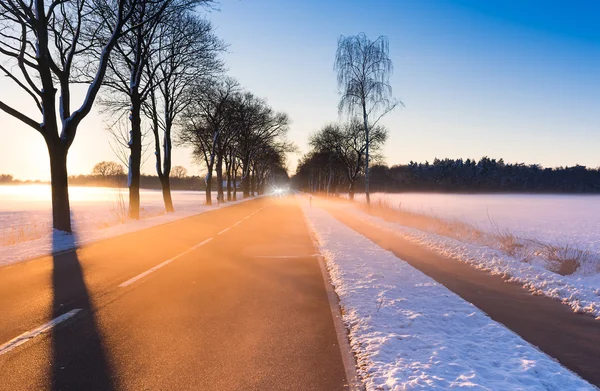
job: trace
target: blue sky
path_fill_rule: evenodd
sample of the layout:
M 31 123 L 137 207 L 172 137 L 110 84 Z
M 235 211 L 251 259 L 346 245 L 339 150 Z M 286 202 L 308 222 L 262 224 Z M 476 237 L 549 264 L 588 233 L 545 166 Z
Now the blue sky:
M 600 80 L 600 2 L 580 1 L 569 4 L 563 1 L 478 1 L 422 0 L 322 1 L 222 0 L 219 11 L 208 14 L 219 34 L 230 46 L 225 58 L 231 74 L 249 90 L 268 99 L 272 107 L 289 113 L 293 121 L 289 136 L 306 153 L 308 136 L 325 123 L 338 119 L 337 107 L 338 97 L 333 62 L 338 36 L 364 32 L 373 39 L 380 35 L 388 35 L 390 43 L 390 55 L 396 69 L 391 79 L 394 95 L 406 104 L 384 119 L 390 135 L 385 151 L 387 164 L 394 164 L 448 157 L 479 158 L 485 155 L 513 162 L 539 163 L 545 166 L 573 165 L 577 163 L 593 167 L 600 166 Z M 0 137 L 11 142 L 0 145 L 0 171 L 31 179 L 48 177 L 44 146 L 40 136 L 25 128 L 15 132 L 19 125 L 0 113 Z M 71 174 L 87 173 L 98 160 L 114 160 L 100 116 L 95 114 L 84 122 L 72 148 L 69 165 Z M 192 167 L 188 149 L 176 150 L 176 162 L 197 171 L 200 167 Z M 0 83 L 0 97 L 4 100 L 6 81 Z M 290 168 L 294 168 L 298 155 L 290 158 Z M 38 158 L 35 167 L 28 164 L 32 157 Z M 145 172 L 152 172 L 153 163 L 148 162 Z

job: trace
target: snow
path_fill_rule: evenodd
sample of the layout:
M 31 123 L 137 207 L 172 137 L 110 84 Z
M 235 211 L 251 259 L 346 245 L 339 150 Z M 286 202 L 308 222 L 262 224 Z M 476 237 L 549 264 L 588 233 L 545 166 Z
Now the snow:
M 433 280 L 335 219 L 325 211 L 314 206 L 310 208 L 304 201 L 303 210 L 319 242 L 321 251 L 326 259 L 331 279 L 343 308 L 343 319 L 349 331 L 352 350 L 357 358 L 359 374 L 368 390 L 396 391 L 417 389 L 440 390 L 463 388 L 478 390 L 593 390 L 595 388 L 500 324 L 493 321 L 478 309 Z
M 205 212 L 219 207 L 216 202 L 211 206 L 205 205 L 205 193 L 197 191 L 172 191 L 175 213 L 165 214 L 161 190 L 140 190 L 141 204 L 140 221 L 122 221 L 127 208 L 127 189 L 84 187 L 70 187 L 69 191 L 72 213 L 72 220 L 75 236 L 52 231 L 51 200 L 50 186 L 46 185 L 32 185 L 30 186 L 0 186 L 0 266 L 65 250 L 97 241 L 137 231 Z M 215 192 L 212 200 L 216 200 Z M 225 206 L 233 204 L 228 202 Z
M 535 294 L 542 294 L 561 301 L 571 307 L 576 312 L 589 314 L 600 318 L 600 274 L 585 277 L 579 276 L 562 276 L 546 269 L 545 264 L 539 260 L 526 263 L 488 247 L 480 245 L 467 243 L 451 238 L 410 228 L 397 223 L 392 223 L 357 210 L 347 208 L 346 210 L 362 220 L 393 232 L 405 239 L 428 248 L 444 256 L 456 259 L 488 272 L 506 277 L 507 281 L 522 284 L 524 288 Z
M 447 219 L 456 219 L 475 226 L 483 231 L 494 232 L 490 217 L 501 231 L 508 231 L 519 237 L 542 241 L 546 243 L 563 245 L 568 244 L 575 245 L 580 249 L 600 253 L 600 195 L 560 195 L 484 194 L 478 195 L 427 193 L 405 193 L 395 194 L 375 193 L 370 196 L 373 202 L 380 200 L 392 207 L 423 214 L 432 215 Z M 364 194 L 357 194 L 356 201 L 364 201 Z
M 542 294 L 561 301 L 579 313 L 587 313 L 600 319 L 600 266 L 598 260 L 600 233 L 600 196 L 518 196 L 488 195 L 484 196 L 427 194 L 418 196 L 424 204 L 429 201 L 433 211 L 446 218 L 459 218 L 468 222 L 479 221 L 478 228 L 490 232 L 492 228 L 484 223 L 485 208 L 489 208 L 499 222 L 510 232 L 515 232 L 525 238 L 527 234 L 531 237 L 540 237 L 535 241 L 560 245 L 571 245 L 577 248 L 590 251 L 590 256 L 574 274 L 563 276 L 550 270 L 546 259 L 533 255 L 526 261 L 517 255 L 512 256 L 502 251 L 492 243 L 481 243 L 444 236 L 386 221 L 350 207 L 349 212 L 363 220 L 394 232 L 404 238 L 448 257 L 454 258 L 491 273 L 507 277 L 509 282 L 516 282 L 535 294 Z M 415 194 L 378 196 L 394 202 L 402 201 L 402 209 L 414 209 L 417 199 Z M 525 240 L 521 243 L 531 247 L 538 246 Z

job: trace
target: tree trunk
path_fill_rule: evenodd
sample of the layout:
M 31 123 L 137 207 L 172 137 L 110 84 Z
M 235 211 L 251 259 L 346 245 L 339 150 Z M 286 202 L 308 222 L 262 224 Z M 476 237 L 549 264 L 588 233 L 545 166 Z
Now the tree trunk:
M 250 177 L 250 194 L 255 197 L 256 181 L 255 170 L 253 166 Z
M 350 180 L 349 191 L 349 198 L 350 200 L 354 200 L 355 190 L 355 182 L 353 179 L 351 182 Z
M 172 198 L 170 186 L 170 178 L 167 176 L 163 175 L 160 179 L 161 183 L 163 198 L 165 206 L 166 212 L 170 213 L 174 212 L 174 208 Z
M 206 201 L 206 205 L 212 205 L 212 176 L 213 166 L 214 165 L 210 164 L 207 167 L 207 174 L 205 179 L 206 191 L 205 189 Z M 212 157 L 210 161 L 213 161 Z
M 205 199 L 206 197 L 206 205 L 212 205 L 212 197 L 211 193 L 212 189 L 212 175 L 207 175 L 206 182 Z
M 164 201 L 167 213 L 174 212 L 174 208 L 172 200 L 170 185 L 171 160 L 172 154 L 171 131 L 171 124 L 170 120 L 167 120 L 165 131 L 163 144 L 164 156 L 162 173 L 163 177 L 161 181 Z
M 246 198 L 250 196 L 250 186 L 251 188 L 250 179 L 250 172 L 249 161 L 243 161 L 242 164 L 242 181 L 243 197 Z
M 232 201 L 232 197 L 231 178 L 231 174 L 229 170 L 228 169 L 227 173 L 226 192 L 227 190 L 227 202 Z
M 230 158 L 225 159 L 226 173 L 226 184 L 227 200 L 229 203 L 232 199 L 231 188 L 231 172 L 232 162 Z
M 233 201 L 237 201 L 237 170 L 236 163 L 234 162 L 232 162 L 233 168 L 233 176 Z
M 68 149 L 62 145 L 59 140 L 54 143 L 46 141 L 49 153 L 51 173 L 52 212 L 53 218 L 53 228 L 65 232 L 72 233 L 68 187 L 67 156 Z
M 223 159 L 222 154 L 218 154 L 217 157 L 216 167 L 217 189 L 217 197 L 218 203 L 222 203 L 224 200 L 223 177 Z
M 370 203 L 369 180 L 369 134 L 368 119 L 368 115 L 366 109 L 364 101 L 363 104 L 363 115 L 365 134 L 366 145 L 365 160 L 365 192 L 367 205 L 371 204 Z
M 139 220 L 140 204 L 140 176 L 141 154 L 142 144 L 141 139 L 142 135 L 141 128 L 141 102 L 138 94 L 134 92 L 131 96 L 131 127 L 129 146 L 130 150 L 128 183 L 129 193 L 129 219 Z

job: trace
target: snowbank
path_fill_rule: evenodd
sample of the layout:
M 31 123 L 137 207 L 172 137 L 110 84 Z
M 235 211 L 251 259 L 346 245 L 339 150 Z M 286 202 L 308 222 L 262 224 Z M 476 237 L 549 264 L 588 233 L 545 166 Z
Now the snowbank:
M 592 390 L 596 389 L 501 325 L 493 321 L 478 309 L 433 280 L 333 218 L 326 212 L 314 206 L 310 209 L 305 203 L 303 209 L 319 241 L 321 250 L 326 259 L 332 281 L 344 309 L 344 320 L 350 332 L 351 345 L 358 361 L 359 373 L 368 390 L 450 389 L 458 387 L 481 390 Z

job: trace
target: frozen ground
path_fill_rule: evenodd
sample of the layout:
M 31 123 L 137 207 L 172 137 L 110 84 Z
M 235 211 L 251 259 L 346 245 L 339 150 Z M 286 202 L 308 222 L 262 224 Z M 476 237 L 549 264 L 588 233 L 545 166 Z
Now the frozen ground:
M 516 194 L 490 195 L 441 194 L 419 193 L 406 193 L 396 194 L 374 193 L 371 201 L 381 200 L 392 207 L 447 219 L 455 219 L 471 224 L 484 231 L 495 232 L 492 220 L 501 231 L 507 231 L 519 237 L 539 241 L 550 244 L 569 245 L 596 253 L 600 253 L 600 196 L 594 195 L 520 195 Z M 364 202 L 364 194 L 357 194 L 356 199 Z
M 30 186 L 0 186 L 0 266 L 70 248 L 74 246 L 124 234 L 200 213 L 218 206 L 205 206 L 205 192 L 174 191 L 172 195 L 176 212 L 172 214 L 165 214 L 161 191 L 141 190 L 141 221 L 125 221 L 124 216 L 127 206 L 127 189 L 84 187 L 70 187 L 70 196 L 73 226 L 76 234 L 73 238 L 58 234 L 53 235 L 51 221 L 50 187 L 46 185 L 32 185 Z M 212 199 L 216 205 L 216 192 Z
M 344 308 L 344 320 L 350 332 L 351 346 L 358 360 L 359 371 L 368 391 L 382 390 L 395 391 L 414 389 L 433 389 L 444 390 L 458 388 L 477 390 L 592 390 L 596 389 L 501 325 L 493 321 L 482 312 L 441 285 L 338 221 L 313 204 L 313 208 L 303 207 L 304 211 L 319 241 L 321 251 L 325 255 L 332 282 Z

